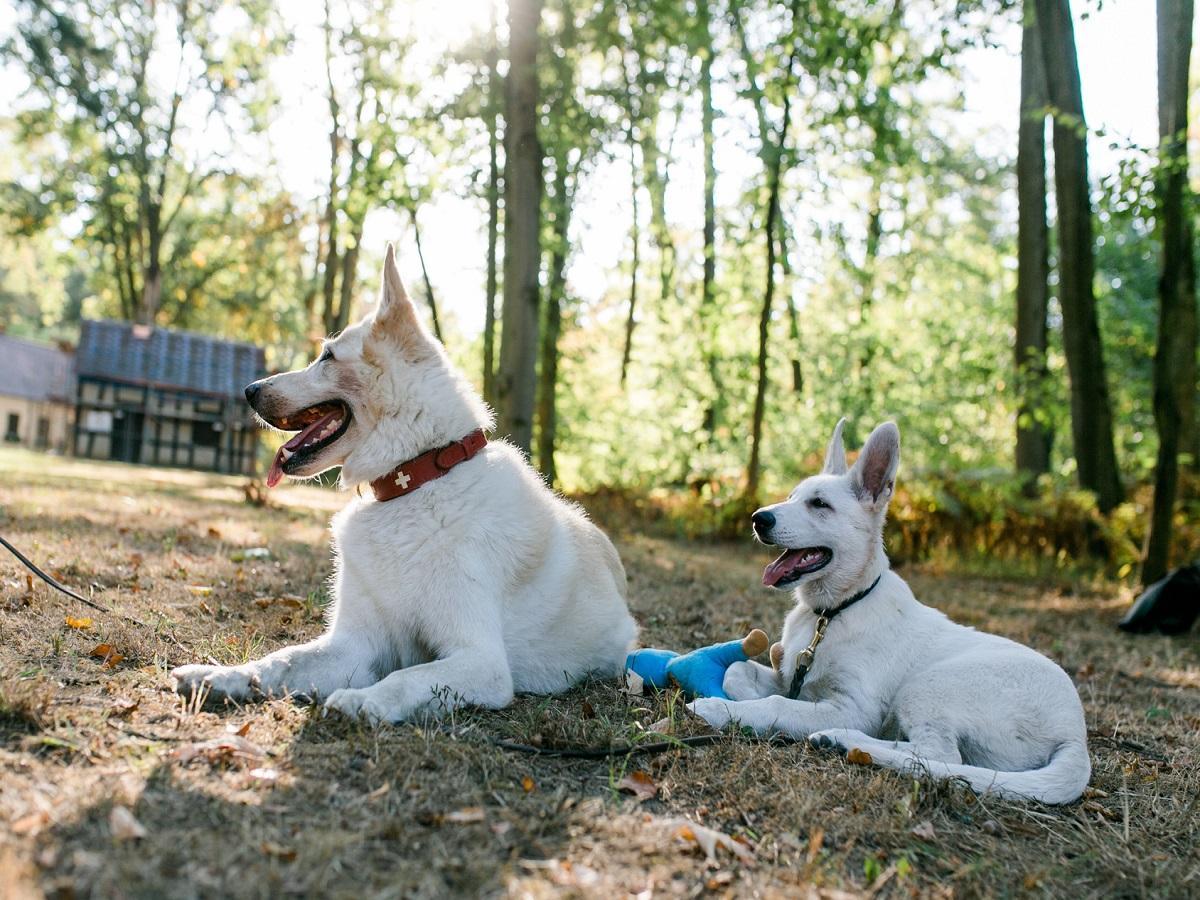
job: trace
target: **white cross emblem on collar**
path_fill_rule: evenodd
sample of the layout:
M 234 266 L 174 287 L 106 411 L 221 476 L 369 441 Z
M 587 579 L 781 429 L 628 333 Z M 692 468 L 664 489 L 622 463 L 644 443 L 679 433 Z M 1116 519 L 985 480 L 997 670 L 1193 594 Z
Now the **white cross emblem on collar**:
M 395 484 L 402 489 L 407 489 L 411 479 L 403 470 L 399 470 L 395 480 Z

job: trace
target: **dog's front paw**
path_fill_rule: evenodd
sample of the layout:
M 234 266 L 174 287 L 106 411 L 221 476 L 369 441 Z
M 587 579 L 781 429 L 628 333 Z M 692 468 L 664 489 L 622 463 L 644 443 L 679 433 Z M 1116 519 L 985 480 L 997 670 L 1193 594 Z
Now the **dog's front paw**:
M 716 730 L 721 730 L 734 721 L 733 713 L 729 701 L 716 698 L 698 698 L 687 705 L 688 710 L 703 719 Z
M 331 693 L 322 707 L 326 712 L 335 711 L 352 718 L 362 718 L 374 725 L 399 721 L 402 717 L 395 715 L 374 697 L 368 689 L 342 688 Z
M 233 667 L 202 665 L 185 665 L 173 669 L 171 673 L 174 689 L 177 693 L 187 696 L 202 694 L 233 699 L 246 699 L 255 691 L 255 680 L 249 672 L 239 667 Z

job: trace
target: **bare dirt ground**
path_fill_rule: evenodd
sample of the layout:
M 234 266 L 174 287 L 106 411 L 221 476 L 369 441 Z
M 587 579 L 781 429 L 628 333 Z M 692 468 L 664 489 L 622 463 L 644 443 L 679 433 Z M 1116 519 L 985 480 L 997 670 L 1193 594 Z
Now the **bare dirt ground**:
M 1200 885 L 1200 654 L 1195 638 L 1126 638 L 1112 628 L 1130 595 L 1114 585 L 971 577 L 927 568 L 905 571 L 919 597 L 965 622 L 1025 641 L 1058 661 L 1075 677 L 1086 707 L 1095 772 L 1085 799 L 1064 809 L 1012 803 L 844 761 L 801 745 L 767 745 L 734 735 L 705 748 L 596 760 L 567 760 L 510 752 L 494 742 L 605 747 L 657 739 L 647 729 L 667 717 L 675 734 L 704 733 L 672 694 L 632 697 L 608 683 L 589 683 L 560 698 L 522 697 L 507 711 L 461 713 L 445 721 L 375 729 L 283 701 L 191 709 L 169 691 L 168 669 L 185 661 L 240 661 L 320 632 L 329 566 L 325 520 L 344 498 L 315 488 L 283 488 L 267 510 L 246 504 L 238 480 L 151 469 L 66 461 L 0 450 L 0 532 L 66 582 L 143 625 L 89 610 L 33 581 L 10 556 L 0 558 L 0 896 L 107 897 L 764 896 L 1197 896 Z M 647 644 L 686 648 L 739 635 L 755 624 L 777 635 L 788 600 L 756 586 L 766 552 L 749 544 L 709 545 L 652 538 L 627 529 L 613 533 L 630 574 L 632 602 Z

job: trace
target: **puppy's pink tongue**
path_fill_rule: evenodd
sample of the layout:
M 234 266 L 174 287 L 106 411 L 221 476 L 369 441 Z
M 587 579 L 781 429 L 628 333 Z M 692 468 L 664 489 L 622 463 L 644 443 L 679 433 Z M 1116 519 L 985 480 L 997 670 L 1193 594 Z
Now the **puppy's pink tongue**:
M 793 550 L 787 550 L 765 568 L 762 578 L 762 583 L 766 586 L 774 586 L 795 567 L 795 562 L 801 551 Z

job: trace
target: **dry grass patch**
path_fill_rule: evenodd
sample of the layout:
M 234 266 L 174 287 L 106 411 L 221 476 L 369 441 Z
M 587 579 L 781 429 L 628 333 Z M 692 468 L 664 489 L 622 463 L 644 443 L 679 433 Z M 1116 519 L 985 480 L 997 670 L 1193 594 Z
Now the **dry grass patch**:
M 798 744 L 768 745 L 733 735 L 714 746 L 643 756 L 574 761 L 498 749 L 498 739 L 550 746 L 623 746 L 660 738 L 648 730 L 666 718 L 673 734 L 703 733 L 671 694 L 633 698 L 607 683 L 589 683 L 556 698 L 522 697 L 507 711 L 463 711 L 443 721 L 373 729 L 280 700 L 243 706 L 190 708 L 168 691 L 169 667 L 198 659 L 236 662 L 320 632 L 328 568 L 326 518 L 342 498 L 316 489 L 288 488 L 266 510 L 245 503 L 239 481 L 187 473 L 53 460 L 4 450 L 0 455 L 0 532 L 95 600 L 139 618 L 144 626 L 89 611 L 27 579 L 12 558 L 0 558 L 0 855 L 0 877 L 13 895 L 176 897 L 314 895 L 344 896 L 885 896 L 1186 896 L 1200 883 L 1200 758 L 1200 660 L 1194 638 L 1126 638 L 1112 627 L 1128 598 L 1106 584 L 1075 586 L 1026 580 L 967 577 L 930 569 L 906 572 L 918 596 L 966 622 L 1018 638 L 1051 655 L 1076 677 L 1087 711 L 1095 773 L 1088 797 L 1064 810 L 976 797 L 966 790 L 854 765 Z M 787 601 L 756 586 L 764 553 L 747 546 L 675 542 L 629 533 L 615 535 L 630 574 L 633 603 L 647 643 L 684 648 L 740 634 L 755 624 L 777 634 Z

